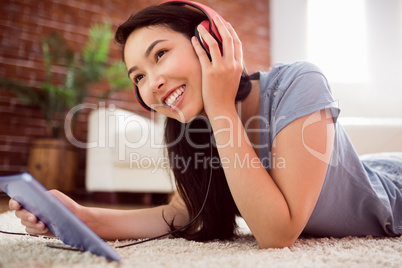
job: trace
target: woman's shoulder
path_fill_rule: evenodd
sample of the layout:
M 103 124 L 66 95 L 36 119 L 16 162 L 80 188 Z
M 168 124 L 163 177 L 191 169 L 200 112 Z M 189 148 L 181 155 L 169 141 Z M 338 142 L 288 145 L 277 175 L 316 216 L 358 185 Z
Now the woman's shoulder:
M 279 63 L 275 63 L 272 67 L 270 71 L 270 72 L 274 71 L 281 71 L 290 74 L 298 75 L 306 73 L 315 72 L 322 73 L 321 69 L 316 65 L 310 62 L 304 61 L 298 61 L 289 64 Z
M 270 88 L 286 88 L 295 81 L 294 80 L 307 74 L 313 74 L 313 76 L 306 77 L 306 79 L 302 79 L 302 81 L 307 79 L 310 83 L 312 79 L 322 79 L 326 80 L 320 68 L 314 64 L 310 62 L 304 61 L 299 61 L 292 63 L 288 64 L 280 63 L 275 63 L 268 72 L 260 72 L 260 81 L 263 87 Z

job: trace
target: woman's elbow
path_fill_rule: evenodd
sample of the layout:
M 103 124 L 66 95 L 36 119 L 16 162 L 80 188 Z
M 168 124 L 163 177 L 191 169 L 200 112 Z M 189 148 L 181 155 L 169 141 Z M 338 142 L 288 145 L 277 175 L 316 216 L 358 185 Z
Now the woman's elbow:
M 275 238 L 266 236 L 266 237 L 258 239 L 257 238 L 257 242 L 259 246 L 261 249 L 276 248 L 283 248 L 290 247 L 294 244 L 298 237 L 299 236 L 293 236 L 289 237 L 281 236 Z

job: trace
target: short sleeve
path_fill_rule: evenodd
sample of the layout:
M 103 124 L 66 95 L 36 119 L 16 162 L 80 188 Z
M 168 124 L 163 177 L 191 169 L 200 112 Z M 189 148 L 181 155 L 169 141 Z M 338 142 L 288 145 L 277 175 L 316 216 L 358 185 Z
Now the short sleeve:
M 276 100 L 273 101 L 273 109 L 272 113 L 274 121 L 271 121 L 271 127 L 273 123 L 274 125 L 272 137 L 273 139 L 286 125 L 299 118 L 323 109 L 329 109 L 335 123 L 339 115 L 340 110 L 333 98 L 332 93 L 326 78 L 316 66 L 310 63 L 304 62 L 300 62 L 292 65 L 282 73 L 282 78 L 277 84 L 275 96 Z

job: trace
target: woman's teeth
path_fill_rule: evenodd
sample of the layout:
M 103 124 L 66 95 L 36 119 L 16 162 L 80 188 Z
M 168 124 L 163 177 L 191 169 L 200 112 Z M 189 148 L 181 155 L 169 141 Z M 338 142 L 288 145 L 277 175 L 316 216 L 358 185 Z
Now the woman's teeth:
M 177 89 L 172 93 L 170 95 L 168 98 L 166 98 L 165 102 L 168 106 L 173 107 L 177 102 L 180 98 L 180 97 L 183 93 L 185 89 L 185 86 L 183 86 Z

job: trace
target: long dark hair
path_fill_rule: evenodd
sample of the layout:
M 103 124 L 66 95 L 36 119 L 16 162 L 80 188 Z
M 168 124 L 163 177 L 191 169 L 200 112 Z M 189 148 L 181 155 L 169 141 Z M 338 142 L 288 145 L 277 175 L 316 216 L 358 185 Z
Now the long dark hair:
M 183 230 L 176 232 L 174 236 L 199 241 L 206 241 L 214 239 L 229 239 L 235 234 L 236 226 L 235 218 L 239 213 L 231 194 L 220 161 L 217 149 L 213 145 L 213 133 L 208 121 L 202 117 L 198 117 L 190 122 L 184 124 L 174 119 L 167 118 L 165 124 L 165 139 L 170 166 L 174 174 L 177 190 L 186 205 L 190 219 L 194 218 L 201 209 L 209 181 L 210 175 L 212 175 L 212 182 L 209 195 L 205 206 L 200 216 L 193 223 Z M 206 19 L 205 14 L 178 4 L 164 4 L 162 5 L 149 7 L 132 16 L 116 30 L 115 40 L 123 46 L 122 55 L 124 61 L 124 47 L 127 39 L 134 30 L 144 27 L 159 25 L 165 26 L 190 38 L 194 35 L 194 30 L 199 23 Z M 241 101 L 248 95 L 251 89 L 251 82 L 247 73 L 244 69 L 235 101 Z M 183 166 L 178 165 L 178 159 L 188 160 L 188 168 L 183 172 Z M 178 139 L 182 131 L 186 132 L 185 138 Z M 176 228 L 173 221 L 169 225 L 172 230 Z

